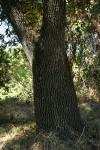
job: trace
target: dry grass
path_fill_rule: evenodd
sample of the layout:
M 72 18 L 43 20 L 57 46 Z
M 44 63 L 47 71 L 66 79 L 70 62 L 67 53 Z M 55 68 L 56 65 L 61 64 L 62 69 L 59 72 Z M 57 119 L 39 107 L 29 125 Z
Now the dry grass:
M 81 111 L 82 118 L 83 118 L 89 130 L 90 136 L 90 140 L 88 140 L 89 136 L 87 137 L 84 133 L 84 129 L 80 137 L 77 138 L 73 140 L 70 140 L 66 142 L 61 141 L 56 135 L 55 133 L 46 133 L 42 132 L 40 133 L 37 131 L 34 119 L 34 108 L 31 102 L 23 102 L 19 101 L 16 99 L 8 99 L 10 100 L 5 100 L 0 102 L 0 108 L 2 108 L 2 112 L 5 117 L 1 117 L 0 119 L 3 121 L 0 127 L 0 150 L 100 150 L 100 146 L 99 142 L 100 138 L 99 132 L 100 126 L 100 104 L 95 101 L 90 100 L 82 101 L 79 102 L 79 106 Z M 92 139 L 91 137 L 92 135 L 93 137 Z M 6 115 L 9 114 L 8 116 Z

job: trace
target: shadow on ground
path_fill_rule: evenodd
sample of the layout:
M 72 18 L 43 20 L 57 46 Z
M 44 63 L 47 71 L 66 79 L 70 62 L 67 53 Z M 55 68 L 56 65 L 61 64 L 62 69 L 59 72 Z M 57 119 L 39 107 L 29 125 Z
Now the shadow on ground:
M 17 123 L 15 124 L 25 123 L 30 121 L 34 121 L 34 110 L 33 103 L 27 100 L 28 101 L 21 101 L 15 98 L 8 98 L 10 99 L 1 100 L 0 103 L 0 124 L 5 123 Z
M 9 150 L 19 150 L 19 149 L 22 150 L 22 147 L 21 149 L 20 149 L 19 144 L 20 146 L 20 143 L 23 148 L 23 142 L 25 147 L 27 144 L 27 139 L 28 141 L 29 146 L 31 146 L 30 142 L 31 144 L 32 137 L 35 137 L 36 135 L 36 134 L 35 130 L 33 126 L 35 126 L 34 109 L 33 103 L 27 100 L 28 101 L 21 101 L 15 98 L 8 98 L 10 99 L 0 100 L 0 150 L 2 149 Z M 15 145 L 14 149 L 11 145 Z M 10 146 L 12 147 L 9 147 Z M 6 148 L 3 148 L 4 147 Z
M 34 116 L 34 108 L 33 104 L 29 101 L 20 101 L 15 98 L 11 98 L 13 99 L 8 99 L 0 101 L 0 107 L 1 111 L 0 112 L 0 116 L 2 115 L 4 117 L 0 117 L 1 120 L 0 129 L 0 150 L 50 150 L 66 150 L 66 147 L 63 146 L 59 148 L 58 149 L 53 147 L 48 149 L 39 148 L 39 143 L 37 142 L 37 138 L 39 135 L 39 133 L 36 128 Z M 92 135 L 97 139 L 97 133 L 96 128 L 100 129 L 100 105 L 98 102 L 91 100 L 90 100 L 83 102 L 79 102 L 79 105 L 82 117 L 83 118 L 85 123 L 89 129 Z M 46 138 L 40 137 L 40 141 L 43 141 L 45 144 L 46 142 Z M 71 149 L 71 145 L 69 150 L 81 150 L 81 148 L 75 148 Z M 57 140 L 52 140 L 55 142 L 54 145 L 56 148 L 55 143 L 58 145 Z M 85 148 L 86 149 L 83 148 L 83 150 L 89 150 Z M 85 143 L 83 142 L 81 143 L 83 144 Z M 81 141 L 79 142 L 80 144 L 81 142 Z M 49 142 L 48 145 L 50 145 Z M 93 149 L 88 149 L 91 150 Z M 34 146 L 35 144 L 35 148 Z M 96 146 L 95 149 L 96 150 Z
M 96 130 L 96 127 L 100 127 L 100 103 L 95 101 L 96 100 L 89 100 L 84 102 L 83 102 L 79 104 L 81 115 L 83 119 L 85 122 L 85 123 L 88 127 L 89 128 L 94 129 L 95 128 Z
M 23 126 L 22 130 L 21 128 L 18 135 L 18 132 L 15 137 L 10 140 L 9 140 L 6 142 L 4 144 L 1 150 L 28 150 L 32 149 L 32 148 L 36 142 L 36 138 L 38 134 L 38 131 L 37 133 L 35 126 L 34 128 L 30 127 L 29 128 L 27 124 L 26 126 L 27 126 L 26 130 Z

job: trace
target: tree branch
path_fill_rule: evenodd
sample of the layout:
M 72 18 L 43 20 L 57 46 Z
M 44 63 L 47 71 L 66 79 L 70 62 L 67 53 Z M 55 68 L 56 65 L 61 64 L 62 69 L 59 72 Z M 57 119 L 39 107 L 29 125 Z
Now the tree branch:
M 38 7 L 36 7 L 36 5 L 33 0 L 23 0 L 19 1 L 13 0 L 7 1 L 9 0 L 0 0 L 1 5 L 4 11 L 4 12 L 8 19 L 11 23 L 20 41 L 22 45 L 26 55 L 29 61 L 30 65 L 32 65 L 32 64 L 34 49 L 35 46 L 34 46 L 36 38 L 37 32 L 36 33 L 36 29 L 38 22 L 39 17 L 40 19 L 40 13 L 38 9 Z

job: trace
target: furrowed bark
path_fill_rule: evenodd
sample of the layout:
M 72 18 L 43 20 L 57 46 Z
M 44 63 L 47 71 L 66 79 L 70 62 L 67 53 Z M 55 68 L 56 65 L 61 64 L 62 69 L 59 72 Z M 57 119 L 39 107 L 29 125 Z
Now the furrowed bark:
M 73 81 L 71 74 L 70 68 L 66 54 L 65 49 L 64 42 L 65 38 L 65 28 L 66 8 L 66 4 L 65 0 L 44 0 L 43 27 L 42 25 L 40 41 L 37 43 L 35 53 L 35 58 L 33 64 L 34 87 L 34 93 L 35 109 L 36 121 L 39 128 L 42 129 L 49 131 L 52 130 L 59 132 L 60 136 L 66 135 L 70 132 L 74 130 L 75 131 L 81 132 L 83 128 L 83 123 L 82 123 L 79 111 L 76 94 L 75 91 Z

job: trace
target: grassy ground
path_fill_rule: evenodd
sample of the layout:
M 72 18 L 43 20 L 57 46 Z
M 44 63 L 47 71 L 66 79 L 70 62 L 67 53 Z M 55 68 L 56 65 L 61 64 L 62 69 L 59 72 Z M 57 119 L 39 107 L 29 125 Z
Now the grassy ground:
M 100 150 L 100 105 L 98 102 L 91 100 L 84 100 L 86 101 L 79 100 L 79 105 L 81 113 L 82 118 L 83 118 L 85 123 L 88 128 L 90 134 L 89 133 L 88 137 L 90 136 L 90 140 L 87 140 L 86 134 L 85 136 L 84 133 L 84 129 L 80 137 L 77 138 L 72 141 L 65 142 L 65 143 L 59 140 L 54 133 L 43 133 L 42 131 L 40 134 L 36 128 L 34 114 L 34 108 L 33 104 L 29 101 L 23 101 L 23 102 L 13 98 L 9 99 L 1 100 L 0 103 L 0 150 Z

